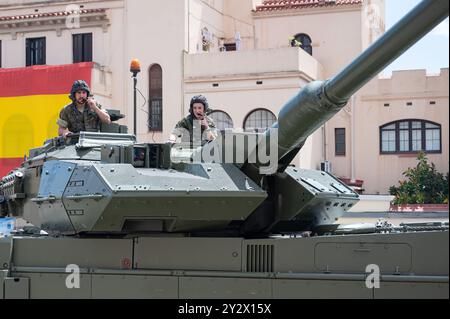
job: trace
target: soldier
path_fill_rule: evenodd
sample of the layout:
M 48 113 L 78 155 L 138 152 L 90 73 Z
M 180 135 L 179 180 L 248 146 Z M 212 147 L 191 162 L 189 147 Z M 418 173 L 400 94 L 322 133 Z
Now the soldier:
M 57 123 L 59 126 L 58 135 L 66 137 L 69 133 L 78 133 L 82 131 L 97 132 L 99 129 L 99 122 L 107 124 L 111 124 L 110 116 L 106 111 L 101 109 L 101 105 L 97 102 L 93 98 L 89 87 L 85 81 L 81 80 L 78 80 L 73 83 L 69 98 L 72 100 L 72 103 L 66 106 L 61 110 Z
M 195 129 L 198 128 L 197 125 L 200 125 L 200 131 L 202 143 L 211 141 L 217 138 L 217 132 L 216 127 L 212 119 L 206 115 L 209 106 L 206 97 L 201 95 L 197 95 L 192 98 L 190 102 L 190 107 L 189 112 L 190 114 L 178 122 L 172 132 L 169 139 L 169 143 L 175 143 L 178 137 L 182 137 L 186 138 L 185 134 L 189 133 L 189 141 L 192 143 L 195 138 Z

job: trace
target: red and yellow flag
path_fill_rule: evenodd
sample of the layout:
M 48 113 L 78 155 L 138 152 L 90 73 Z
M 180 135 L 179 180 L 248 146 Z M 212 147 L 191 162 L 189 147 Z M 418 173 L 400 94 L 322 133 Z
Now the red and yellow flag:
M 42 146 L 45 140 L 57 136 L 58 127 L 56 123 L 60 110 L 70 102 L 69 95 L 72 84 L 75 80 L 85 80 L 90 86 L 93 64 L 89 62 L 56 66 L 35 66 L 23 68 L 5 69 L 0 69 L 0 178 L 5 175 L 12 169 L 20 165 L 30 148 Z

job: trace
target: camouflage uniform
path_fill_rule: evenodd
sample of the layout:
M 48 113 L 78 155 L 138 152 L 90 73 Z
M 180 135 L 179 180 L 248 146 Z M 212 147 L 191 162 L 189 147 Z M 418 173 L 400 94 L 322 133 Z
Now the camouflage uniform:
M 95 111 L 91 110 L 86 102 L 83 113 L 77 110 L 75 103 L 71 103 L 63 108 L 60 113 L 57 123 L 60 127 L 66 128 L 73 133 L 78 133 L 82 131 L 95 132 L 99 132 L 99 124 L 100 120 L 98 116 Z M 101 104 L 97 103 L 97 107 L 101 109 Z
M 194 129 L 196 128 L 194 120 L 195 120 L 194 116 L 190 114 L 178 122 L 172 132 L 172 133 L 178 137 L 182 137 L 182 141 L 189 141 L 192 143 L 194 135 Z M 213 120 L 209 116 L 204 116 L 207 122 L 210 130 L 216 138 L 217 136 L 217 132 L 216 127 Z M 205 140 L 206 136 L 205 129 L 202 125 L 201 128 L 201 132 L 202 140 Z M 186 129 L 190 134 L 188 137 L 182 136 Z

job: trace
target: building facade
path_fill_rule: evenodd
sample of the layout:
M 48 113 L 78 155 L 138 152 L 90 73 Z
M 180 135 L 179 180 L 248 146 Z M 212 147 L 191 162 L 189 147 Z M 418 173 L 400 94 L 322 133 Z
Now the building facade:
M 334 173 L 338 176 L 348 176 L 363 180 L 365 192 L 371 194 L 386 193 L 391 185 L 398 185 L 398 181 L 404 179 L 402 173 L 409 167 L 415 167 L 417 163 L 417 154 L 419 150 L 424 150 L 427 154 L 428 159 L 435 164 L 438 171 L 444 174 L 448 172 L 449 116 L 448 82 L 449 76 L 448 67 L 436 75 L 427 75 L 425 70 L 394 71 L 391 77 L 375 79 L 359 92 L 354 97 L 350 102 L 348 108 L 333 119 L 332 127 L 327 131 L 327 139 L 332 141 L 338 139 L 336 130 L 344 130 L 344 149 L 338 149 L 335 142 L 332 148 L 327 148 L 327 158 L 332 164 Z
M 90 61 L 95 62 L 92 84 L 96 96 L 103 105 L 120 110 L 128 117 L 121 121 L 132 129 L 134 112 L 133 93 L 129 61 L 137 57 L 141 63 L 141 72 L 138 76 L 138 87 L 142 95 L 138 95 L 137 110 L 137 135 L 139 141 L 161 142 L 166 140 L 176 122 L 188 112 L 190 98 L 198 93 L 206 95 L 214 111 L 212 115 L 222 129 L 262 130 L 274 122 L 282 106 L 310 81 L 328 79 L 349 63 L 384 32 L 384 1 L 340 0 L 290 1 L 234 0 L 182 0 L 178 1 L 108 0 L 60 1 L 38 0 L 1 0 L 0 5 L 0 67 L 15 68 L 39 64 L 56 65 Z M 293 163 L 300 167 L 318 169 L 327 165 L 336 176 L 352 180 L 363 180 L 366 193 L 387 193 L 389 186 L 397 182 L 406 168 L 414 165 L 418 147 L 430 152 L 429 156 L 440 171 L 447 172 L 448 163 L 448 69 L 443 69 L 439 76 L 427 76 L 424 71 L 396 71 L 390 79 L 374 79 L 354 96 L 346 107 L 311 136 Z

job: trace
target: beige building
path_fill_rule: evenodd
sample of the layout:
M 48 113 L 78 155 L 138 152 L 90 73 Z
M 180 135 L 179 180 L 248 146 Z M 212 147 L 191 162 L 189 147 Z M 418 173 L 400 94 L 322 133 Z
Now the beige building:
M 390 78 L 380 78 L 372 81 L 356 94 L 345 109 L 335 116 L 327 125 L 327 132 L 326 141 L 330 141 L 331 147 L 326 148 L 327 152 L 326 157 L 332 164 L 333 173 L 338 176 L 364 180 L 363 188 L 367 194 L 386 193 L 391 185 L 397 185 L 399 180 L 404 179 L 401 174 L 409 167 L 414 167 L 417 163 L 417 150 L 425 150 L 430 161 L 436 164 L 436 169 L 444 174 L 448 172 L 449 158 L 449 102 L 448 89 L 449 71 L 447 67 L 437 75 L 427 75 L 425 70 L 394 71 Z M 344 133 L 345 149 L 336 148 L 336 130 Z
M 0 22 L 1 68 L 21 67 L 38 62 L 49 65 L 66 64 L 92 59 L 96 64 L 93 81 L 94 92 L 104 105 L 119 109 L 128 116 L 124 122 L 133 128 L 133 91 L 128 62 L 134 57 L 141 61 L 142 71 L 138 76 L 138 86 L 145 98 L 138 97 L 137 135 L 139 141 L 165 142 L 176 122 L 187 114 L 190 98 L 197 94 L 206 94 L 214 111 L 213 116 L 222 128 L 249 129 L 263 129 L 274 122 L 282 106 L 309 81 L 328 79 L 350 62 L 384 32 L 384 1 L 340 0 L 292 1 L 232 0 L 95 0 L 73 1 L 27 0 L 0 0 Z M 364 181 L 365 193 L 387 193 L 389 186 L 397 182 L 406 168 L 412 166 L 418 149 L 428 149 L 430 158 L 441 172 L 447 172 L 448 163 L 448 69 L 443 69 L 439 76 L 427 76 L 424 71 L 395 71 L 391 79 L 374 79 L 353 97 L 347 107 L 309 138 L 294 164 L 301 167 L 319 169 L 322 162 L 338 177 Z M 26 53 L 28 43 L 41 44 L 44 37 L 45 62 L 40 55 L 32 62 Z M 82 41 L 83 45 L 75 44 L 75 39 Z

